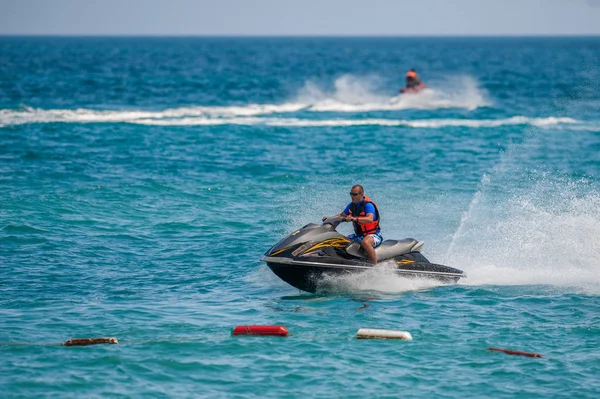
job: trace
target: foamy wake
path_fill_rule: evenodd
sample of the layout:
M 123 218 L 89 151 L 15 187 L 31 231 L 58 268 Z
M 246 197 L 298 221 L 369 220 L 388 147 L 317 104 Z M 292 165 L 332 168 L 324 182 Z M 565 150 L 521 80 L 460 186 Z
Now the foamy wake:
M 13 125 L 55 123 L 123 123 L 162 126 L 260 125 L 290 127 L 313 127 L 392 126 L 422 128 L 439 128 L 449 126 L 480 128 L 491 128 L 509 125 L 529 125 L 539 127 L 565 125 L 582 130 L 586 129 L 599 130 L 600 126 L 585 124 L 570 118 L 552 116 L 535 118 L 523 116 L 516 116 L 500 119 L 427 119 L 419 120 L 376 118 L 312 118 L 310 113 L 366 113 L 376 111 L 395 111 L 409 109 L 465 108 L 470 110 L 491 105 L 484 90 L 480 89 L 476 81 L 469 77 L 455 77 L 447 82 L 435 83 L 435 89 L 427 89 L 420 93 L 395 96 L 381 95 L 382 90 L 389 93 L 389 89 L 380 89 L 381 84 L 376 77 L 360 77 L 346 75 L 336 79 L 331 87 L 322 87 L 309 80 L 291 101 L 280 104 L 251 104 L 236 106 L 199 106 L 174 108 L 156 111 L 138 110 L 48 109 L 39 109 L 27 107 L 0 110 L 0 127 Z
M 29 108 L 20 110 L 0 110 L 0 126 L 40 123 L 123 123 L 160 126 L 202 126 L 225 125 L 259 125 L 289 127 L 338 127 L 361 126 L 391 126 L 421 128 L 438 128 L 451 126 L 477 128 L 491 128 L 512 125 L 529 125 L 539 127 L 543 127 L 559 125 L 577 125 L 581 127 L 583 123 L 571 118 L 557 117 L 534 118 L 521 116 L 499 119 L 424 119 L 420 120 L 394 119 L 308 119 L 289 117 L 224 116 L 229 112 L 233 113 L 232 109 L 223 110 L 220 116 L 208 116 L 205 107 L 172 109 L 159 112 L 139 111 L 98 111 L 85 109 L 69 110 L 46 110 Z M 261 113 L 274 112 L 272 107 L 246 107 L 234 112 L 238 114 L 245 112 L 249 115 Z
M 265 116 L 293 114 L 298 112 L 315 113 L 331 112 L 347 113 L 417 109 L 464 108 L 470 110 L 491 104 L 472 78 L 462 77 L 453 79 L 453 86 L 448 85 L 426 90 L 418 94 L 403 95 L 392 97 L 389 89 L 377 89 L 377 78 L 361 78 L 350 75 L 346 75 L 336 79 L 331 88 L 322 87 L 309 80 L 292 100 L 281 104 L 251 104 L 236 106 L 200 106 L 175 108 L 157 111 L 133 110 L 49 109 L 50 110 L 28 108 L 0 110 L 0 126 L 34 123 L 134 123 L 150 125 L 179 125 L 262 124 L 289 126 L 348 126 L 358 122 L 330 120 L 315 122 L 284 118 L 264 118 Z M 402 124 L 402 121 L 370 120 L 362 124 Z M 395 93 L 398 88 L 394 88 L 390 91 Z M 387 95 L 381 95 L 384 90 Z

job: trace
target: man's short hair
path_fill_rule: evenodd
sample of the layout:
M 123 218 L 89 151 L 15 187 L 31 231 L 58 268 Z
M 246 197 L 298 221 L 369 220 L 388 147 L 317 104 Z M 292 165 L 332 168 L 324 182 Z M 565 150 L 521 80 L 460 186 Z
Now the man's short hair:
M 352 189 L 357 188 L 358 188 L 361 194 L 364 194 L 364 188 L 360 185 L 354 185 L 352 188 Z

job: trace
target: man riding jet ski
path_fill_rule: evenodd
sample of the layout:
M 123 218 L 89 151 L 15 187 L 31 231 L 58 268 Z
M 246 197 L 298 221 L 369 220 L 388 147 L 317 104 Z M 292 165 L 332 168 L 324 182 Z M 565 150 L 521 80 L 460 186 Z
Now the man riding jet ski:
M 415 69 L 413 68 L 406 73 L 406 87 L 400 89 L 400 93 L 417 93 L 421 91 L 427 87 L 420 79 L 417 74 Z
M 353 235 L 346 237 L 336 231 L 337 226 L 344 221 L 357 222 L 352 218 L 359 218 L 359 223 L 367 225 L 367 233 L 371 230 L 378 231 L 378 226 L 373 226 L 373 219 L 363 215 L 368 211 L 366 207 L 355 205 L 351 212 L 347 207 L 342 213 L 324 219 L 322 225 L 311 223 L 290 234 L 266 252 L 262 259 L 276 275 L 289 284 L 301 290 L 314 293 L 318 290 L 320 281 L 326 276 L 359 273 L 370 270 L 375 266 L 368 259 L 391 266 L 396 274 L 402 277 L 435 279 L 444 282 L 455 282 L 466 275 L 460 270 L 447 266 L 430 263 L 420 252 L 423 242 L 410 238 L 402 240 L 386 240 L 375 246 L 365 245 L 365 239 L 360 241 L 354 239 Z M 365 246 L 374 251 L 374 258 L 366 253 Z M 354 185 L 352 192 L 358 187 Z M 378 220 L 379 212 L 375 212 Z
M 374 264 L 378 263 L 375 249 L 383 240 L 379 225 L 380 217 L 377 205 L 370 199 L 364 195 L 364 188 L 360 185 L 354 185 L 350 191 L 351 201 L 342 212 L 337 215 L 345 218 L 345 221 L 352 222 L 355 233 L 348 236 L 349 239 L 359 242 L 368 256 L 370 262 Z M 325 220 L 329 217 L 325 216 L 321 219 Z

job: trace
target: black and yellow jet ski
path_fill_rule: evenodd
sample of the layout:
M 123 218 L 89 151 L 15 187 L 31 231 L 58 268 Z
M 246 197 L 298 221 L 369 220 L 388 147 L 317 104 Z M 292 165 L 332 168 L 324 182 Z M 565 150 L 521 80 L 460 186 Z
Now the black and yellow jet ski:
M 319 289 L 319 283 L 326 274 L 330 276 L 366 272 L 375 266 L 369 262 L 366 254 L 358 242 L 352 241 L 336 231 L 337 225 L 346 220 L 338 215 L 327 219 L 321 224 L 310 223 L 288 235 L 266 252 L 261 260 L 266 262 L 268 267 L 285 282 L 301 290 L 313 293 Z M 403 277 L 433 279 L 448 283 L 453 283 L 466 276 L 462 270 L 429 262 L 420 251 L 424 243 L 411 238 L 400 240 L 385 240 L 375 249 L 378 263 L 383 263 L 395 266 L 394 272 Z

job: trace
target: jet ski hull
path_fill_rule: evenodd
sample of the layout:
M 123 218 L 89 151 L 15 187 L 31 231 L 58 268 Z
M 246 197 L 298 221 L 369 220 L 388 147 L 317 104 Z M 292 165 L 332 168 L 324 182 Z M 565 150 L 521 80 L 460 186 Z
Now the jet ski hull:
M 422 84 L 415 87 L 409 88 L 401 88 L 400 91 L 401 94 L 416 94 L 422 91 L 428 87 L 423 84 Z
M 261 259 L 266 262 L 268 267 L 280 278 L 287 283 L 303 291 L 315 293 L 325 278 L 329 276 L 339 276 L 363 273 L 373 269 L 372 265 L 357 262 L 353 265 L 349 264 L 340 264 L 326 263 L 315 261 L 302 261 L 283 258 L 267 257 Z M 402 265 L 397 265 L 393 272 L 399 276 L 406 278 L 416 278 L 433 279 L 445 283 L 456 283 L 464 274 L 459 270 L 446 266 L 434 264 L 426 262 L 411 262 L 413 263 Z

